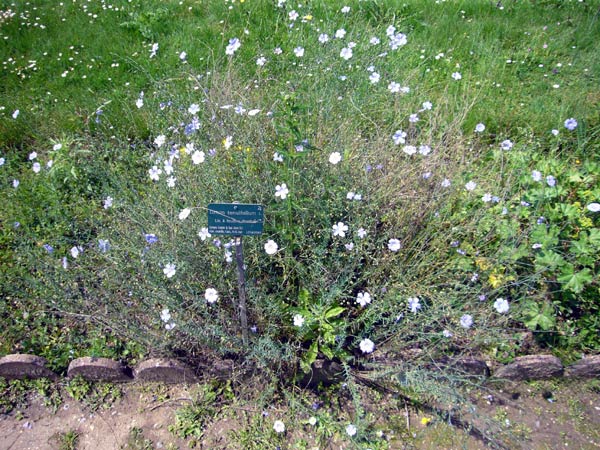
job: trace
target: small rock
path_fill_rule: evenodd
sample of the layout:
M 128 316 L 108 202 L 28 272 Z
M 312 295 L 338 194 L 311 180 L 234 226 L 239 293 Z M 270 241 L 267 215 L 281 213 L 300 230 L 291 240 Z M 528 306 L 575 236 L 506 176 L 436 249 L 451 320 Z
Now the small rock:
M 563 367 L 561 362 L 557 357 L 550 355 L 529 355 L 515 358 L 515 362 L 499 368 L 494 373 L 494 378 L 501 378 L 513 380 L 544 379 L 558 377 L 563 374 Z
M 72 378 L 79 375 L 87 380 L 94 381 L 105 381 L 110 382 L 129 381 L 132 379 L 128 369 L 116 361 L 106 358 L 82 357 L 72 361 L 68 369 L 68 377 Z
M 46 363 L 46 359 L 35 355 L 25 354 L 12 354 L 0 358 L 0 377 L 7 379 L 19 379 L 28 378 L 32 379 L 43 378 L 48 378 L 54 380 L 59 377 L 49 369 L 45 367 Z

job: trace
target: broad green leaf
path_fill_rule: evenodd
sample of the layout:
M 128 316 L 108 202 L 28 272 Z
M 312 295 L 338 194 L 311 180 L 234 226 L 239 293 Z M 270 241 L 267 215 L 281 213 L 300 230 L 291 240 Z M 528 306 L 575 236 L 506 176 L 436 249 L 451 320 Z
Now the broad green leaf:
M 593 228 L 589 230 L 589 243 L 593 246 L 598 249 L 600 249 L 600 229 L 596 228 Z
M 543 330 L 546 331 L 554 327 L 555 323 L 555 317 L 552 309 L 550 305 L 546 304 L 540 308 L 536 303 L 532 302 L 528 306 L 528 308 L 525 313 L 524 323 L 530 330 L 536 330 L 538 327 Z
M 312 363 L 316 360 L 318 352 L 318 343 L 315 339 L 311 345 L 308 350 L 305 354 L 303 360 L 308 366 L 312 365 Z
M 543 224 L 536 226 L 532 232 L 530 236 L 530 241 L 534 243 L 538 243 L 542 244 L 543 248 L 551 248 L 558 244 L 558 237 L 559 231 L 554 225 L 549 228 Z
M 333 352 L 330 347 L 326 346 L 321 346 L 320 350 L 326 358 L 331 360 L 334 357 Z
M 535 263 L 537 271 L 550 269 L 554 269 L 558 267 L 563 265 L 565 262 L 564 258 L 560 255 L 552 251 L 544 251 L 536 256 Z
M 338 307 L 332 307 L 328 309 L 325 313 L 324 318 L 327 319 L 333 318 L 339 316 L 346 309 L 340 306 L 336 306 Z
M 582 292 L 585 286 L 593 281 L 593 276 L 590 269 L 587 267 L 578 272 L 575 272 L 573 266 L 569 264 L 563 271 L 563 275 L 559 276 L 557 280 L 564 284 L 564 288 L 576 293 Z

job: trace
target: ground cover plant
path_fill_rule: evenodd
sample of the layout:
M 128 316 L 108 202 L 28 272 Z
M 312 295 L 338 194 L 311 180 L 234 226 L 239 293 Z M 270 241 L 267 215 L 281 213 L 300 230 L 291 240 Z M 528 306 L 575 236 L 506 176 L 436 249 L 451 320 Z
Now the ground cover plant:
M 521 340 L 524 330 L 533 332 L 538 345 L 569 360 L 600 348 L 598 265 L 600 242 L 599 220 L 598 6 L 592 2 L 385 1 L 295 3 L 289 1 L 138 1 L 3 2 L 0 22 L 3 95 L 0 106 L 0 188 L 3 194 L 0 262 L 3 322 L 1 352 L 34 352 L 48 358 L 52 368 L 64 371 L 70 359 L 82 355 L 109 356 L 133 363 L 144 354 L 175 355 L 195 364 L 213 357 L 234 359 L 242 371 L 267 371 L 275 379 L 303 379 L 318 358 L 339 363 L 347 387 L 360 382 L 404 392 L 409 398 L 459 404 L 462 378 L 447 370 L 434 370 L 440 361 L 476 353 L 503 363 L 526 351 Z M 250 338 L 246 343 L 240 328 L 234 240 L 227 236 L 211 236 L 207 229 L 207 205 L 217 202 L 259 203 L 265 207 L 264 234 L 244 240 Z M 370 439 L 360 406 L 344 427 L 350 440 L 360 446 Z M 359 389 L 350 390 L 359 406 Z

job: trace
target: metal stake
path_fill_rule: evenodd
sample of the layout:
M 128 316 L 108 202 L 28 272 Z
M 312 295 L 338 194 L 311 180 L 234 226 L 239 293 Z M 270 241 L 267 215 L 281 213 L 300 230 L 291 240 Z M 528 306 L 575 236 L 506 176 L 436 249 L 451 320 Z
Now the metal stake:
M 238 273 L 238 286 L 239 300 L 240 316 L 242 332 L 242 339 L 245 346 L 248 341 L 248 334 L 247 311 L 246 301 L 245 274 L 243 258 L 242 240 L 241 236 L 235 236 L 236 254 L 236 258 Z

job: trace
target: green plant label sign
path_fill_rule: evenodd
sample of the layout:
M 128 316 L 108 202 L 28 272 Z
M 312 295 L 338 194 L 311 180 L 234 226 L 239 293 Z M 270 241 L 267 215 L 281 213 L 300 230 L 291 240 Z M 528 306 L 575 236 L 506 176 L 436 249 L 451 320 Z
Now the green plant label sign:
M 225 235 L 244 236 L 259 235 L 263 232 L 264 213 L 264 209 L 261 205 L 253 204 L 246 204 L 233 203 L 229 204 L 208 204 L 208 232 L 215 235 Z

